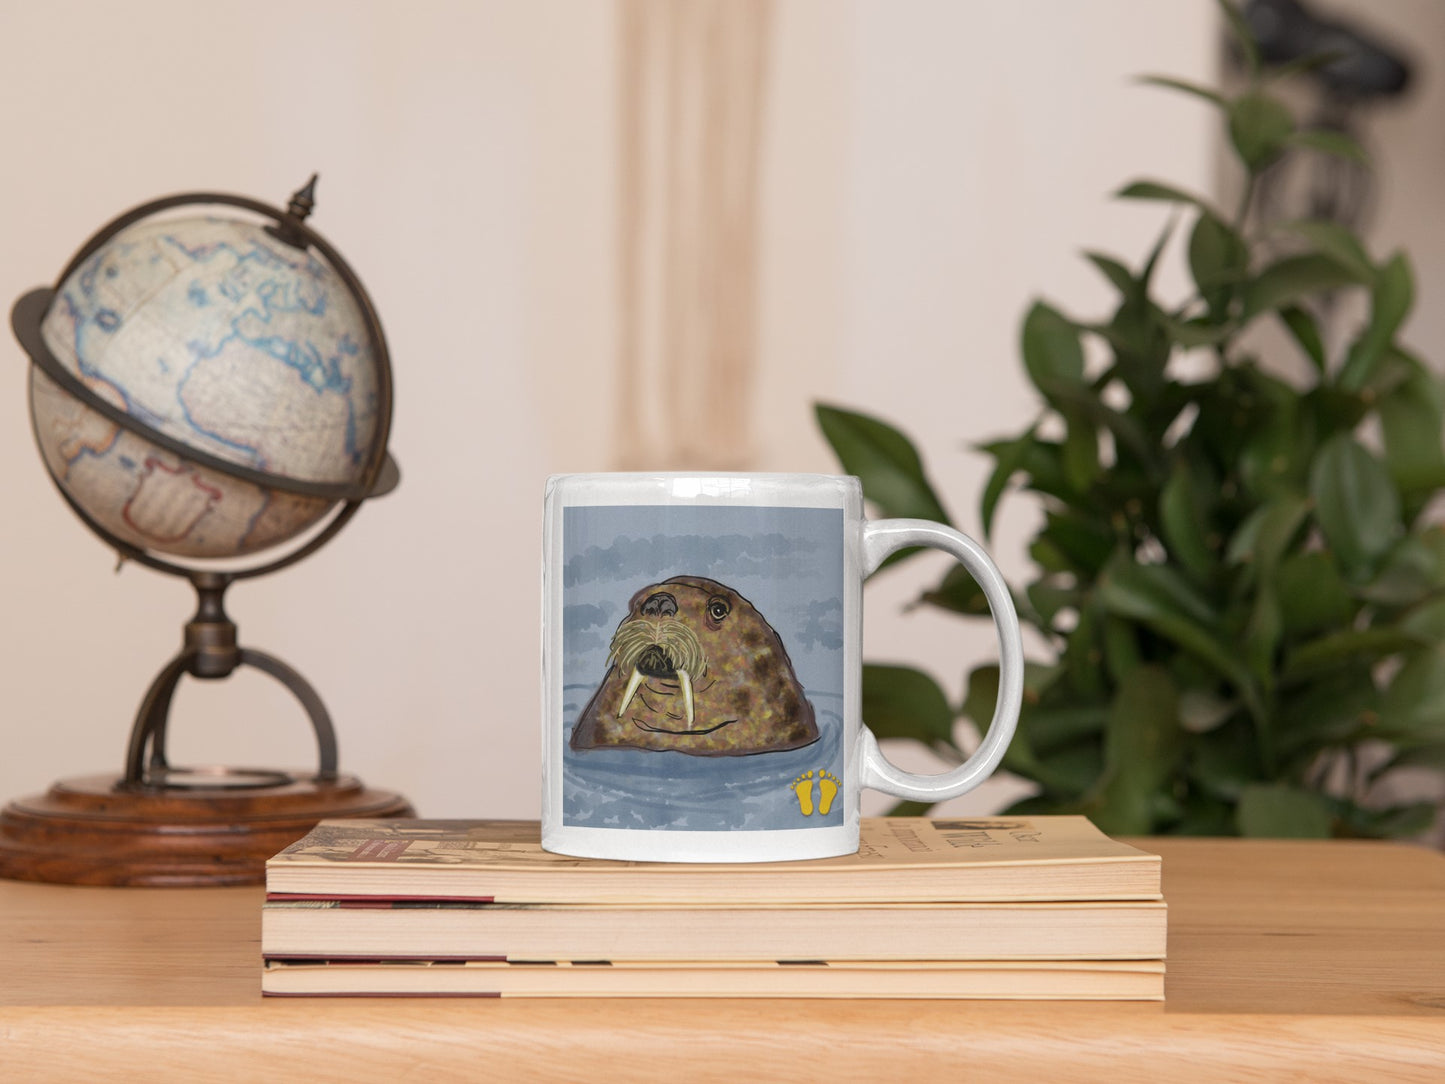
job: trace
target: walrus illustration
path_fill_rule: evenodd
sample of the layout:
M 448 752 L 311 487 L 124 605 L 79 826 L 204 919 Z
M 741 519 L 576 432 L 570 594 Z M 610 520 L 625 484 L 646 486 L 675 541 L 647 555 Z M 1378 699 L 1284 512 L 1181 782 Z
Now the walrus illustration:
M 786 750 L 808 745 L 819 738 L 813 707 L 805 697 L 780 637 L 751 603 L 729 587 L 705 577 L 678 576 L 637 591 L 611 642 L 608 671 L 574 726 L 569 744 L 577 751 L 606 745 L 677 751 L 703 756 L 733 756 Z

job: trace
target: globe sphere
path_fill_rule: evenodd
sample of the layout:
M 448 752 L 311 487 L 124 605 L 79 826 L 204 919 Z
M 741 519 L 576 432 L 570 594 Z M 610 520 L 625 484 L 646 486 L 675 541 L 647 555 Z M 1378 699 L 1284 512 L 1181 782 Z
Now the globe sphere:
M 199 217 L 142 219 L 115 234 L 74 269 L 58 289 L 40 327 L 46 348 L 91 393 L 139 423 L 122 427 L 32 366 L 31 414 L 44 460 L 63 491 L 100 526 L 140 549 L 189 558 L 240 557 L 284 543 L 323 519 L 336 500 L 288 489 L 289 484 L 361 485 L 384 421 L 378 410 L 379 371 L 365 316 L 337 273 L 306 250 L 287 244 L 256 223 L 237 218 Z M 176 451 L 177 445 L 253 473 L 243 479 Z M 170 438 L 169 447 L 146 438 L 148 432 Z

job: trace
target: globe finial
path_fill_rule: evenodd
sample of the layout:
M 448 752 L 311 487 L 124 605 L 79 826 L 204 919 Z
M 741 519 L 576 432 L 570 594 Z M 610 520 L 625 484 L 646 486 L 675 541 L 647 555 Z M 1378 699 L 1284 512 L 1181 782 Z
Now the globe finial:
M 315 207 L 315 188 L 319 174 L 313 173 L 307 183 L 291 195 L 284 217 L 274 225 L 265 227 L 266 232 L 284 243 L 296 248 L 305 249 L 308 245 L 308 241 L 300 226 Z
M 306 185 L 291 195 L 287 210 L 290 215 L 294 216 L 299 220 L 304 220 L 315 206 L 315 188 L 320 174 L 313 172 Z

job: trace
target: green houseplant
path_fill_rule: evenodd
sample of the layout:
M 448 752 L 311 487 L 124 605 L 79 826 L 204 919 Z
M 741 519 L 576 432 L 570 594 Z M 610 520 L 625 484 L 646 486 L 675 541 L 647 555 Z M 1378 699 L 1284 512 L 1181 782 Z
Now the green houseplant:
M 1229 213 L 1171 185 L 1145 179 L 1126 185 L 1118 197 L 1172 203 L 1177 216 L 1139 268 L 1099 253 L 1086 254 L 1118 296 L 1104 320 L 1079 320 L 1039 301 L 1022 322 L 1023 367 L 1042 400 L 1040 415 L 1021 433 L 980 446 L 996 462 L 980 504 L 986 534 L 1005 490 L 1016 486 L 1042 502 L 1044 516 L 1030 549 L 1038 573 L 1015 594 L 1021 617 L 1053 647 L 1053 659 L 1030 664 L 1020 728 L 1004 765 L 1040 788 L 1010 812 L 1081 812 L 1112 832 L 1310 836 L 1400 836 L 1423 831 L 1436 811 L 1430 802 L 1381 804 L 1391 774 L 1409 765 L 1445 769 L 1445 530 L 1431 522 L 1426 507 L 1445 481 L 1441 387 L 1423 363 L 1396 340 L 1414 298 L 1411 268 L 1402 252 L 1377 261 L 1351 231 L 1328 221 L 1255 224 L 1250 201 L 1260 174 L 1292 147 L 1362 159 L 1361 148 L 1342 136 L 1299 128 L 1240 33 L 1251 78 L 1236 97 L 1156 76 L 1145 81 L 1203 98 L 1219 110 L 1244 178 L 1240 203 Z M 866 496 L 886 515 L 949 519 L 909 438 L 880 419 L 820 404 L 817 419 L 845 469 L 862 477 Z M 953 752 L 953 723 L 961 714 L 986 727 L 998 682 L 995 666 L 972 671 L 963 703 L 954 705 L 929 675 L 907 667 L 869 665 L 864 672 L 864 716 L 881 736 L 910 737 Z M 1247 331 L 1275 322 L 1307 362 L 1309 377 L 1287 383 L 1253 356 Z M 1355 290 L 1366 302 L 1363 322 L 1341 348 L 1329 349 L 1315 311 L 1322 296 Z M 1184 239 L 1195 291 L 1180 305 L 1155 297 L 1153 271 L 1172 233 Z M 980 590 L 959 568 L 921 596 L 921 603 L 965 616 L 986 614 Z M 1171 362 L 1191 350 L 1209 358 L 1208 376 L 1186 381 Z M 1100 343 L 1104 365 L 1085 365 L 1087 339 Z

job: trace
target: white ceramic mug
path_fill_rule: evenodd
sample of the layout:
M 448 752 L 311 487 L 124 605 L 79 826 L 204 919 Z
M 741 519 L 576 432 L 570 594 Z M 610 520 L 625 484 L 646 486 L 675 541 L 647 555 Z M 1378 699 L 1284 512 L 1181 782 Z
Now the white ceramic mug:
M 976 543 L 953 529 L 924 519 L 865 521 L 860 482 L 854 477 L 790 474 L 639 473 L 555 476 L 547 483 L 544 542 L 542 847 L 553 852 L 608 859 L 717 862 L 808 859 L 857 851 L 860 791 L 866 786 L 905 799 L 934 802 L 958 796 L 983 782 L 1000 763 L 1015 728 L 1022 694 L 1023 662 L 1019 626 L 1008 589 L 994 564 Z M 991 607 L 1000 646 L 1000 690 L 993 720 L 979 748 L 962 765 L 937 776 L 914 775 L 889 763 L 860 717 L 862 582 L 890 553 L 915 545 L 945 550 L 979 582 Z

